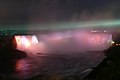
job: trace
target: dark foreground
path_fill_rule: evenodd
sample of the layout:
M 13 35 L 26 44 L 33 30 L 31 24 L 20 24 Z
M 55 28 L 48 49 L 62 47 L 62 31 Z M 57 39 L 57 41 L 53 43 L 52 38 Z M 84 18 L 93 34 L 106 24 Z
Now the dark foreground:
M 21 52 L 22 55 L 16 56 L 12 54 L 12 55 L 9 54 L 9 57 L 3 58 L 3 57 L 7 56 L 1 53 L 1 57 L 0 76 L 0 80 L 119 80 L 120 78 L 120 56 L 119 51 L 120 53 L 120 47 L 118 46 L 114 46 L 103 52 L 91 52 L 79 53 L 79 55 L 67 55 L 59 54 L 61 55 L 53 54 L 40 54 L 39 56 L 33 57 L 28 57 L 23 53 L 25 52 Z M 12 51 L 8 50 L 4 50 L 5 53 L 15 53 L 20 51 L 16 50 L 13 49 Z M 18 59 L 14 61 L 16 62 L 13 64 L 11 60 L 15 59 L 16 58 Z M 105 56 L 106 54 L 106 58 Z M 11 64 L 11 68 L 10 66 Z M 9 63 L 6 63 L 7 62 Z
M 120 80 L 120 46 L 114 46 L 110 48 L 106 51 L 105 52 L 107 57 L 96 67 L 94 69 L 88 76 L 87 75 L 85 79 L 90 80 Z
M 34 57 L 35 58 L 28 57 L 17 60 L 15 66 L 15 71 L 16 69 L 15 73 L 5 76 L 6 75 L 1 75 L 1 79 L 0 80 L 4 79 L 7 80 L 15 80 L 13 79 L 18 80 L 79 80 L 86 76 L 92 69 L 89 68 L 94 67 L 96 67 L 104 58 L 104 53 L 100 52 L 84 52 L 86 53 L 81 53 L 78 55 L 64 55 L 60 54 L 62 55 L 49 54 L 43 55 L 44 54 Z

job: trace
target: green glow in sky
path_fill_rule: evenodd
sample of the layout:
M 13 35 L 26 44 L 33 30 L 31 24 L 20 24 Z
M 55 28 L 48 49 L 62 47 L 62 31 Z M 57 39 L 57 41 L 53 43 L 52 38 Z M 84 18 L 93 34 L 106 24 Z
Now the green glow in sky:
M 86 27 L 91 28 L 119 28 L 120 26 L 120 20 L 103 20 L 101 21 L 92 21 L 88 22 L 90 21 L 84 22 L 75 22 L 67 23 L 69 22 L 65 23 L 61 23 L 47 24 L 33 24 L 19 25 L 12 25 L 14 26 L 10 25 L 12 26 L 7 25 L 9 26 L 0 26 L 0 30 L 52 30 L 67 29 L 71 29 L 84 28 L 88 28 Z

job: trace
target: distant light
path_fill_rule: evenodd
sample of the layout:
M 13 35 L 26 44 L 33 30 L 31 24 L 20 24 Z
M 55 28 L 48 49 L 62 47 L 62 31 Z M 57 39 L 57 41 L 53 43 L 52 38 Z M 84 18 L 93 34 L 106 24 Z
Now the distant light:
M 104 32 L 107 32 L 105 29 Z
M 99 31 L 93 30 L 90 31 L 93 32 L 97 32 Z
M 118 45 L 117 43 L 116 45 Z
M 113 41 L 110 43 L 114 44 L 116 42 Z

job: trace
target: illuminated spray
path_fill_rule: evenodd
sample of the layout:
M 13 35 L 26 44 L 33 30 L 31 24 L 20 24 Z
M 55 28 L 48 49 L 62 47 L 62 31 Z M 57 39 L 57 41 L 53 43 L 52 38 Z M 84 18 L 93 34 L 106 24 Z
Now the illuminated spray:
M 73 31 L 71 30 L 71 33 L 68 34 L 68 31 L 65 31 L 60 33 L 60 31 L 58 32 L 54 32 L 55 35 L 49 35 L 49 33 L 44 35 L 46 36 L 41 39 L 40 37 L 40 42 L 38 42 L 37 38 L 34 36 L 31 37 L 32 39 L 31 43 L 32 42 L 37 42 L 35 43 L 39 45 L 35 45 L 38 47 L 30 48 L 34 51 L 33 49 L 38 50 L 42 51 L 41 52 L 41 53 L 45 53 L 42 50 L 48 49 L 48 52 L 55 53 L 53 52 L 58 52 L 62 51 L 66 53 L 75 52 L 75 51 L 78 52 L 82 52 L 80 51 L 86 49 L 89 50 L 91 48 L 94 52 L 94 50 L 98 51 L 96 50 L 101 50 L 101 51 L 111 46 L 112 45 L 108 45 L 107 43 L 112 42 L 112 38 L 111 36 L 113 35 L 109 34 L 107 34 L 106 35 L 107 31 L 103 31 L 104 34 L 100 35 L 102 34 L 97 34 L 92 37 L 91 38 L 91 34 L 96 33 L 96 31 L 93 31 L 93 33 L 88 32 L 84 31 Z M 67 23 L 61 24 L 63 23 L 59 24 L 54 24 L 38 25 L 30 25 L 26 28 L 29 30 L 50 30 L 48 29 L 54 30 L 58 30 L 56 29 L 61 30 L 61 29 L 64 30 L 71 29 L 84 28 L 88 28 L 86 27 L 91 28 L 118 28 L 120 24 L 120 20 L 114 20 L 110 21 L 104 20 L 106 21 L 99 21 L 83 22 Z M 88 47 L 83 49 L 83 45 L 87 46 Z M 30 46 L 29 44 L 30 42 L 28 43 L 24 45 Z M 81 37 L 81 35 L 86 36 L 88 37 L 86 37 Z M 87 43 L 89 42 L 93 43 L 91 44 Z M 23 42 L 19 42 L 19 45 L 21 43 Z M 18 40 L 19 41 L 19 37 L 17 38 Z M 101 43 L 100 45 L 100 41 L 102 41 Z M 90 40 L 87 42 L 85 41 Z M 39 49 L 36 48 L 40 47 L 39 48 Z M 21 29 L 23 29 L 22 27 Z M 84 38 L 84 40 L 82 39 Z M 92 48 L 91 46 L 92 44 Z
M 59 54 L 63 53 L 68 54 L 74 53 L 75 54 L 80 52 L 91 51 L 102 51 L 106 49 L 112 45 L 108 42 L 111 42 L 112 41 L 112 37 L 111 36 L 113 35 L 106 33 L 107 32 L 100 34 L 102 33 L 90 33 L 92 32 L 77 30 L 79 31 L 71 31 L 71 34 L 65 31 L 64 34 L 62 31 L 61 33 L 55 32 L 54 34 L 52 33 L 51 35 L 49 34 L 44 35 L 44 37 L 41 37 L 31 36 L 31 39 L 26 36 L 27 37 L 23 36 L 16 36 L 16 40 L 18 40 L 18 49 L 20 50 L 27 51 L 29 55 L 29 53 L 32 53 L 34 55 L 38 55 L 35 53 L 41 53 L 46 54 L 50 53 L 54 54 L 55 53 Z M 19 44 L 22 43 L 22 45 Z M 27 41 L 29 42 L 26 42 Z M 30 44 L 32 45 L 29 45 Z M 47 50 L 49 51 L 46 51 Z

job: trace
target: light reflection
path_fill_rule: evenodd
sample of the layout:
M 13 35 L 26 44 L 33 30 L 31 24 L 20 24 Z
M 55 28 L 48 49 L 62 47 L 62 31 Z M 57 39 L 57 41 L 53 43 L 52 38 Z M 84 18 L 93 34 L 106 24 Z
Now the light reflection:
M 33 70 L 35 70 L 34 67 L 36 65 L 33 65 L 30 63 L 32 59 L 22 59 L 17 61 L 15 67 L 16 65 L 16 75 L 19 79 L 24 78 L 26 78 L 32 75 L 33 74 L 34 74 Z

